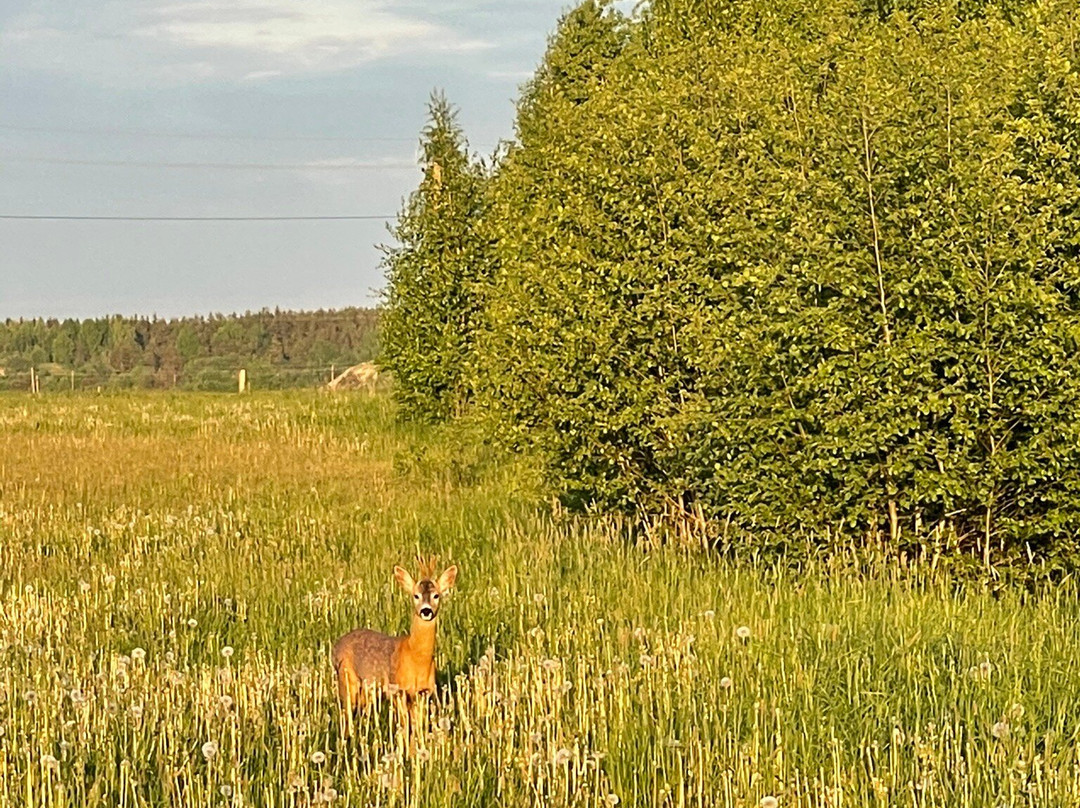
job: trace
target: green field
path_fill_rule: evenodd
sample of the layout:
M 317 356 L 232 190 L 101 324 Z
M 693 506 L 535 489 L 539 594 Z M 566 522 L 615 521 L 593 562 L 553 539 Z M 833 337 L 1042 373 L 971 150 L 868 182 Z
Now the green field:
M 824 806 L 1063 806 L 1080 804 L 1080 609 L 1073 580 L 1032 593 L 983 585 L 925 564 L 823 562 L 729 561 L 699 551 L 637 546 L 615 522 L 587 523 L 541 509 L 531 462 L 502 459 L 465 426 L 439 430 L 399 425 L 386 399 L 279 392 L 242 397 L 156 394 L 0 397 L 0 806 L 20 806 L 611 805 Z M 372 711 L 347 735 L 335 702 L 328 650 L 336 636 L 359 625 L 394 631 L 407 626 L 408 603 L 390 580 L 393 564 L 411 562 L 418 550 L 460 565 L 459 586 L 440 616 L 439 696 L 422 750 L 407 756 L 389 710 Z

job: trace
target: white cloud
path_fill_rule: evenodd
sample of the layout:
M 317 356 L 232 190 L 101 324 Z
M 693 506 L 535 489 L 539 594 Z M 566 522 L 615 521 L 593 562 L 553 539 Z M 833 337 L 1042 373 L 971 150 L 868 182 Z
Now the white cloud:
M 9 19 L 0 30 L 0 64 L 18 64 L 38 68 L 73 71 L 116 81 L 155 79 L 181 83 L 210 80 L 257 80 L 276 76 L 336 72 L 394 56 L 465 52 L 488 48 L 489 43 L 427 20 L 399 13 L 374 0 L 215 0 L 109 0 L 81 13 L 60 0 L 36 3 L 34 11 Z

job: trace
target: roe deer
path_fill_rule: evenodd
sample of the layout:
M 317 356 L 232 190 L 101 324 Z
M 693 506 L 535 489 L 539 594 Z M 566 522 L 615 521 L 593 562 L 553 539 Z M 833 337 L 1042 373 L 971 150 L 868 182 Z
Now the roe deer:
M 409 634 L 399 637 L 390 636 L 368 629 L 357 629 L 341 637 L 333 646 L 332 656 L 341 706 L 350 714 L 367 703 L 376 690 L 400 695 L 411 707 L 418 694 L 435 692 L 434 652 L 440 599 L 455 583 L 458 567 L 451 566 L 435 579 L 436 559 L 420 560 L 420 580 L 416 581 L 400 566 L 394 567 L 394 579 L 413 599 L 413 615 Z

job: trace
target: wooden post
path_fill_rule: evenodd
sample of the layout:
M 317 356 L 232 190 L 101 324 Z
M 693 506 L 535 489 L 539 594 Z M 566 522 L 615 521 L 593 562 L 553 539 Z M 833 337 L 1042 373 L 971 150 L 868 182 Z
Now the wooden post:
M 35 368 L 31 367 L 30 372 L 30 392 L 35 395 L 40 392 L 39 379 Z
M 330 383 L 336 378 L 336 364 L 332 364 L 330 372 Z
M 238 393 L 243 394 L 247 389 L 247 378 L 246 369 L 240 369 L 238 376 Z
M 70 376 L 70 388 L 73 393 L 75 389 L 75 371 L 71 369 Z

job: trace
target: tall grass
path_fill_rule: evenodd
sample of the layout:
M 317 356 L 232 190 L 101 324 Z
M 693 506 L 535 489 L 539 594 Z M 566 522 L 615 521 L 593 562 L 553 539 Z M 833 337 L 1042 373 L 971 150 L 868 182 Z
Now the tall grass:
M 940 570 L 902 570 L 883 560 L 864 573 L 816 561 L 797 571 L 786 565 L 729 561 L 679 548 L 636 548 L 616 525 L 554 518 L 536 510 L 529 465 L 504 460 L 469 432 L 401 426 L 385 399 L 292 393 L 239 398 L 198 395 L 0 397 L 0 806 L 617 805 L 820 806 L 1052 806 L 1080 804 L 1080 696 L 1078 591 L 1071 579 L 1039 595 L 985 588 Z M 358 625 L 398 631 L 407 625 L 407 600 L 394 590 L 389 571 L 420 549 L 460 564 L 459 586 L 440 618 L 440 688 L 422 751 L 409 757 L 389 709 L 370 711 L 349 734 L 334 700 L 328 648 L 338 635 Z

